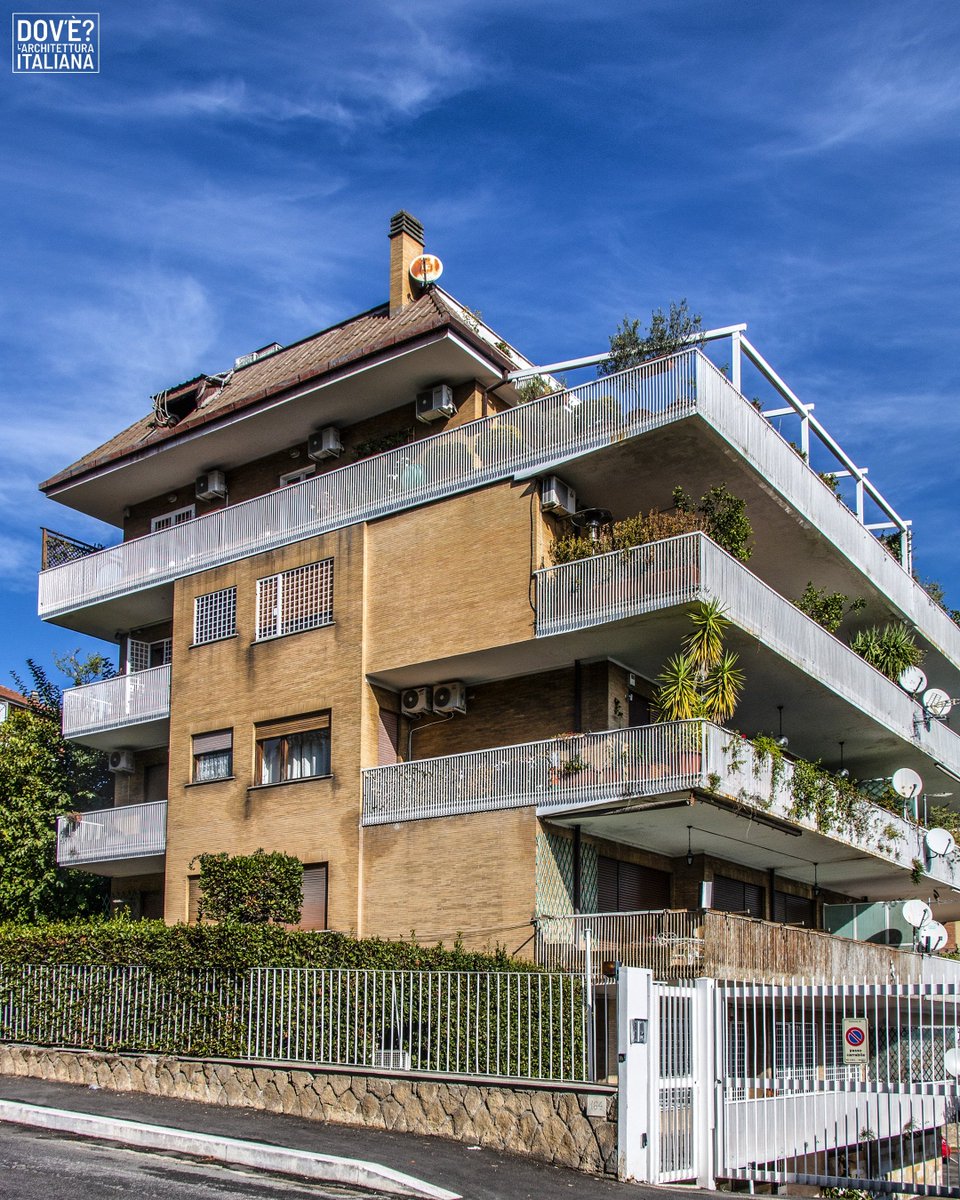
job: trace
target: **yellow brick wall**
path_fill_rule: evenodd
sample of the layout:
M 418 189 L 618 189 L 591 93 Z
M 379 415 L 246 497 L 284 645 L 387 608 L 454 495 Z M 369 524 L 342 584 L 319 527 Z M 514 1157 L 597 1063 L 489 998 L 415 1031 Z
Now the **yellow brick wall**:
M 501 945 L 531 958 L 535 886 L 536 816 L 530 808 L 369 827 L 363 830 L 364 885 L 363 890 L 363 933 L 408 938 L 412 930 L 423 943 L 452 943 L 459 933 L 468 949 L 485 949 Z

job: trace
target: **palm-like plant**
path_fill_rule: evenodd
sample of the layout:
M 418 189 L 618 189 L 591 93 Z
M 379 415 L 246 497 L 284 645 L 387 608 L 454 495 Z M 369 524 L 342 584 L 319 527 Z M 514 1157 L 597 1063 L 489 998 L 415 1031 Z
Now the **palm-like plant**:
M 916 644 L 913 632 L 902 622 L 894 622 L 883 626 L 875 626 L 859 631 L 850 642 L 851 648 L 890 679 L 896 680 L 907 666 L 920 666 L 925 654 Z
M 723 648 L 723 637 L 729 623 L 720 604 L 713 600 L 699 603 L 691 614 L 694 630 L 684 638 L 682 650 L 670 658 L 657 678 L 658 688 L 655 700 L 660 719 L 666 721 L 704 719 L 724 722 L 733 715 L 744 684 L 744 674 L 737 668 L 738 656 Z

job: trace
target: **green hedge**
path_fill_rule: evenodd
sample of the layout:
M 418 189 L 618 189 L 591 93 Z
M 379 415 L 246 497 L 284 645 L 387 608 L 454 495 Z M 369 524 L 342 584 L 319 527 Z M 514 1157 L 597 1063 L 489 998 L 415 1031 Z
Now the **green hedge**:
M 457 945 L 450 949 L 422 946 L 413 941 L 386 941 L 374 938 L 359 940 L 333 931 L 289 931 L 279 926 L 221 925 L 166 925 L 158 921 L 89 920 L 28 925 L 0 922 L 0 965 L 82 964 L 109 966 L 137 965 L 162 970 L 200 968 L 302 967 L 452 971 L 537 971 L 537 967 L 499 951 L 493 954 L 468 951 Z

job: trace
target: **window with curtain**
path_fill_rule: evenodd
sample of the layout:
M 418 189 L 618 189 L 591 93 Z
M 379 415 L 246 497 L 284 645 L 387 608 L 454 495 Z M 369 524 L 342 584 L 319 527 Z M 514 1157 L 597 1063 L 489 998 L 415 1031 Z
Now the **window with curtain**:
M 301 718 L 258 724 L 257 729 L 257 758 L 256 783 L 263 786 L 331 775 L 330 746 L 330 713 L 315 713 Z
M 232 729 L 196 735 L 193 738 L 193 782 L 200 783 L 232 777 Z

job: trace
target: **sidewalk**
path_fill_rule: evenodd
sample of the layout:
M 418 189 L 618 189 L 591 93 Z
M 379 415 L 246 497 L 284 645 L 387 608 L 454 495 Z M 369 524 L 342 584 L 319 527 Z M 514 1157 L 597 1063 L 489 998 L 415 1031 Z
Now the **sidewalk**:
M 664 1200 L 671 1196 L 691 1198 L 712 1195 L 689 1187 L 668 1189 L 623 1184 L 536 1162 L 523 1156 L 468 1146 L 451 1140 L 336 1125 L 247 1109 L 221 1107 L 139 1093 L 115 1092 L 29 1078 L 0 1076 L 0 1099 L 140 1122 L 205 1134 L 259 1142 L 290 1149 L 372 1162 L 419 1178 L 471 1200 L 595 1200 Z

